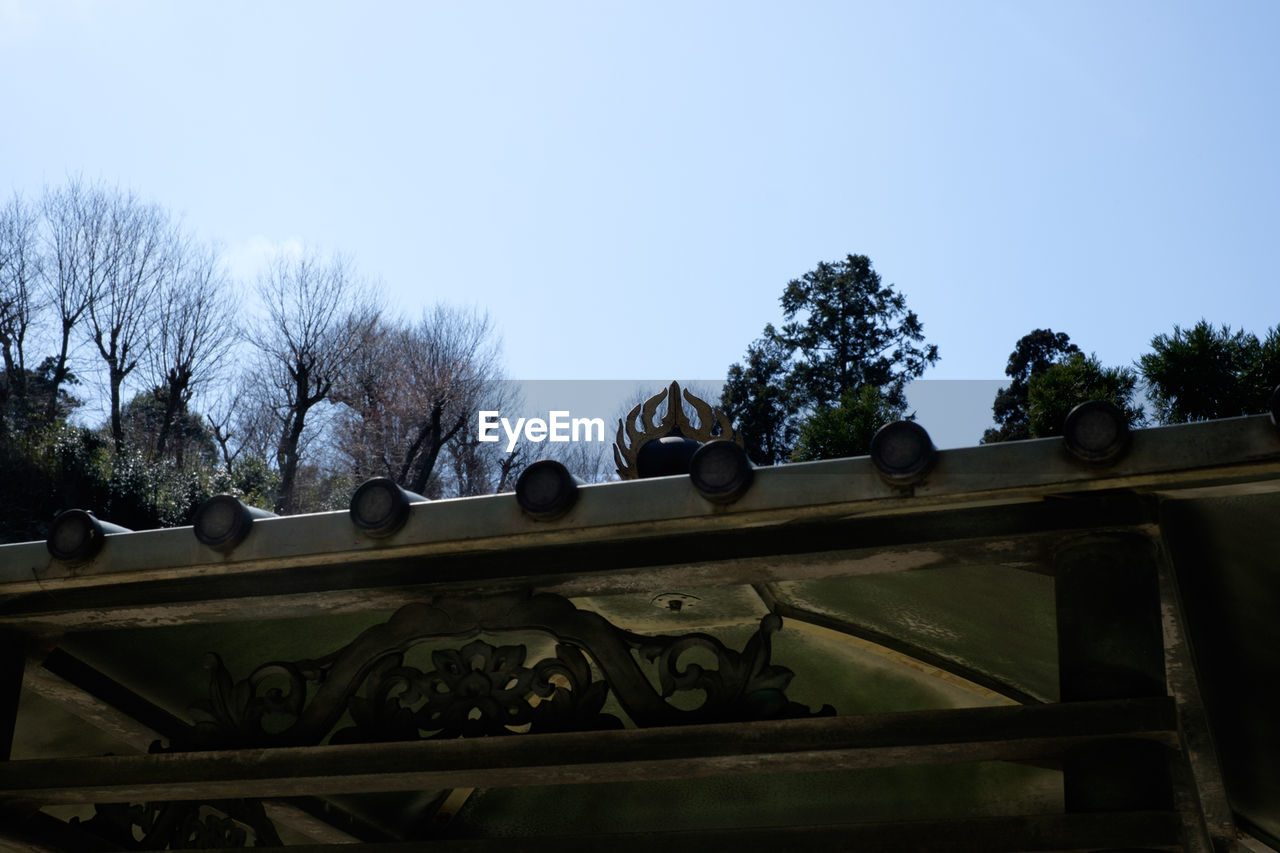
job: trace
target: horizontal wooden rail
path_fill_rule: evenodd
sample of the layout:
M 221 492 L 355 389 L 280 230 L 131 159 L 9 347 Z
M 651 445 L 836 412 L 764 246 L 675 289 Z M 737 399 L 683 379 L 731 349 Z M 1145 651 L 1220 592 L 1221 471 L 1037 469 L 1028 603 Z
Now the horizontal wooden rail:
M 689 778 L 745 773 L 797 772 L 975 761 L 1035 759 L 1057 756 L 1069 747 L 1101 739 L 1142 738 L 1177 747 L 1175 707 L 1169 698 L 1029 705 L 644 729 L 433 741 L 0 762 L 0 798 L 45 804 L 225 799 L 471 787 L 571 784 Z
M 261 853 L 416 853 L 425 849 L 447 853 L 568 853 L 607 850 L 611 853 L 701 853 L 728 849 L 741 853 L 791 851 L 857 851 L 861 853 L 900 853 L 904 851 L 929 851 L 935 853 L 1081 853 L 1103 849 L 1182 850 L 1176 812 L 1137 812 L 1129 813 L 1043 815 L 814 826 L 772 826 L 659 832 L 449 840 L 367 843 L 317 844 L 252 849 Z M 0 839 L 26 843 L 28 850 L 64 849 L 76 839 L 67 829 L 57 833 L 44 829 L 0 831 Z M 234 853 L 212 850 L 207 853 Z

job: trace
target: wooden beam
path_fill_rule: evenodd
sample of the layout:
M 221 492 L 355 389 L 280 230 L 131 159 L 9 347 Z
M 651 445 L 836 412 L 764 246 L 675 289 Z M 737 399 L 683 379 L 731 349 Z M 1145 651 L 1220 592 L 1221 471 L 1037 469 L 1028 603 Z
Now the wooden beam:
M 1188 853 L 1209 853 L 1231 849 L 1237 836 L 1218 756 L 1200 688 L 1194 654 L 1187 631 L 1181 596 L 1167 543 L 1162 539 L 1158 544 L 1157 561 L 1164 640 L 1166 674 L 1169 693 L 1177 701 L 1182 752 L 1186 757 L 1186 763 L 1175 776 L 1175 799 L 1184 818 L 1184 830 L 1188 840 Z
M 1055 588 L 1060 696 L 1065 701 L 1091 701 L 1137 697 L 1165 697 L 1167 693 L 1158 586 L 1153 543 L 1146 537 L 1093 534 L 1080 538 L 1055 556 Z M 1173 808 L 1168 755 L 1149 743 L 1135 741 L 1118 746 L 1083 745 L 1064 756 L 1064 799 L 1067 812 L 1083 812 Z
M 19 761 L 0 765 L 0 799 L 48 803 L 197 800 L 452 788 L 591 783 L 703 777 L 741 773 L 795 772 L 953 762 L 1033 759 L 1059 755 L 1067 748 L 1113 739 L 1138 739 L 1177 748 L 1175 711 L 1172 700 L 1162 698 L 1030 706 L 994 707 L 631 730 L 413 742 Z
M 0 761 L 6 761 L 10 758 L 22 687 L 26 656 L 26 638 L 15 632 L 0 630 Z
M 149 751 L 152 741 L 170 738 L 188 727 L 188 723 L 133 691 L 61 648 L 55 648 L 46 655 L 38 667 L 29 665 L 27 673 L 28 685 L 48 698 L 65 703 L 69 710 L 143 752 Z
M 1153 507 L 1136 495 L 1117 495 L 930 513 L 919 516 L 848 518 L 719 532 L 676 535 L 663 539 L 627 539 L 395 559 L 332 559 L 303 568 L 282 569 L 265 565 L 251 574 L 202 574 L 125 584 L 110 576 L 91 576 L 6 598 L 0 585 L 0 623 L 34 633 L 56 634 L 90 625 L 99 629 L 282 618 L 290 616 L 393 610 L 406 603 L 438 595 L 497 593 L 525 588 L 573 597 L 647 592 L 666 587 L 714 586 L 875 574 L 962 565 L 1001 566 L 1047 572 L 1055 549 L 1084 530 L 1119 529 L 1155 533 Z
M 684 831 L 486 839 L 432 840 L 428 848 L 446 853 L 570 853 L 606 850 L 616 853 L 705 853 L 709 850 L 733 850 L 742 853 L 777 853 L 781 851 L 857 851 L 861 853 L 900 853 L 905 850 L 926 850 L 934 853 L 1084 853 L 1104 849 L 1141 849 L 1145 851 L 1180 851 L 1177 815 L 1169 812 L 1019 816 L 817 826 L 749 827 Z M 261 853 L 411 853 L 425 849 L 422 841 L 349 845 L 305 845 L 280 848 L 253 848 Z M 228 850 L 207 853 L 234 853 Z
M 349 834 L 291 803 L 269 799 L 262 801 L 263 810 L 267 818 L 276 826 L 285 826 L 305 837 L 324 844 L 337 845 L 349 845 L 362 840 Z
M 1236 821 L 1239 831 L 1238 837 L 1239 847 L 1251 853 L 1280 853 L 1280 838 L 1264 830 L 1251 822 L 1246 818 L 1236 815 Z
M 37 661 L 28 661 L 24 688 L 39 696 L 57 704 L 67 711 L 113 739 L 143 753 L 147 752 L 152 743 L 163 738 L 156 730 L 120 711 L 97 696 L 45 669 Z

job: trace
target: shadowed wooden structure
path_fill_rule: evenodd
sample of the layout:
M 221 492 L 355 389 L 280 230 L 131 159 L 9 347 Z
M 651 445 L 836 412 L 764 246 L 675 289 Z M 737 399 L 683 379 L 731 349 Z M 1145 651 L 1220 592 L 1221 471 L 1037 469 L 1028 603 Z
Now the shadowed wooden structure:
M 1280 430 L 1267 415 L 1138 431 L 1122 441 L 1095 420 L 1079 436 L 1093 451 L 1058 438 L 935 452 L 918 428 L 887 435 L 877 456 L 746 470 L 723 426 L 693 404 L 699 425 L 676 433 L 686 473 L 583 487 L 547 469 L 512 494 L 425 503 L 406 497 L 408 511 L 383 529 L 347 512 L 252 518 L 232 545 L 206 545 L 188 528 L 103 535 L 99 550 L 80 559 L 55 559 L 44 542 L 0 546 L 0 707 L 10 760 L 0 765 L 0 849 L 66 851 L 246 846 L 321 851 L 610 849 L 879 850 L 1267 850 L 1280 834 L 1280 726 L 1276 726 L 1280 524 Z M 620 468 L 640 465 L 646 434 L 631 424 Z M 656 417 L 657 404 L 645 409 L 641 426 L 671 430 L 689 415 Z

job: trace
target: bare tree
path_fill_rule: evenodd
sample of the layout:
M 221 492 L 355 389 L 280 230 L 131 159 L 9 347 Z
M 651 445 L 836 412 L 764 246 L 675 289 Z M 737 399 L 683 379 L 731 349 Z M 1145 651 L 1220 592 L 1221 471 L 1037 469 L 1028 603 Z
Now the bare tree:
M 239 459 L 255 457 L 266 461 L 274 457 L 280 433 L 279 424 L 273 405 L 271 388 L 252 365 L 224 387 L 224 393 L 213 396 L 205 415 L 207 424 L 220 451 L 223 467 L 230 471 Z
M 155 323 L 154 309 L 164 279 L 175 268 L 172 260 L 176 236 L 165 212 L 158 206 L 140 203 L 131 193 L 116 193 L 110 204 L 110 233 L 113 261 L 98 287 L 92 290 L 88 308 L 90 336 L 107 367 L 110 407 L 110 426 L 116 451 L 122 452 L 124 444 L 121 417 L 121 389 L 124 381 L 147 356 Z
M 334 397 L 347 407 L 336 430 L 340 451 L 357 477 L 388 476 L 415 492 L 426 492 L 443 451 L 474 418 L 483 398 L 499 377 L 499 342 L 486 315 L 438 304 L 412 326 L 383 322 L 369 339 L 369 345 Z
M 57 319 L 58 350 L 50 372 L 50 386 L 46 417 L 51 422 L 56 416 L 60 389 L 68 379 L 73 330 L 79 325 L 114 264 L 110 206 L 108 194 L 98 186 L 86 186 L 78 179 L 73 179 L 61 189 L 45 189 L 42 205 L 48 247 L 41 280 L 45 298 Z
M 613 481 L 618 479 L 612 453 L 612 442 L 588 442 L 584 441 L 553 445 L 548 444 L 544 457 L 555 459 L 565 465 L 570 472 L 585 483 L 599 483 Z M 514 478 L 510 486 L 514 486 Z
M 333 437 L 335 454 L 342 458 L 348 471 L 358 480 L 377 476 L 395 478 L 400 472 L 400 447 L 406 430 L 398 403 L 408 392 L 401 387 L 404 380 L 402 370 L 403 354 L 399 349 L 404 328 L 392 321 L 381 318 L 369 331 L 364 343 L 354 355 L 345 374 L 333 390 L 332 399 L 343 407 L 337 416 Z
M 187 415 L 192 397 L 201 387 L 217 378 L 229 354 L 238 341 L 234 289 L 215 248 L 197 245 L 188 239 L 176 243 L 170 259 L 171 267 L 162 284 L 149 369 L 157 400 L 165 406 L 154 446 L 154 456 L 165 455 L 177 418 Z M 182 455 L 180 445 L 174 457 L 181 467 Z
M 509 479 L 512 470 L 521 465 L 526 454 L 522 447 L 504 455 L 493 443 L 479 442 L 475 435 L 462 431 L 442 452 L 443 470 L 439 479 L 447 479 L 448 483 L 440 483 L 441 491 L 461 497 L 497 493 L 505 479 Z
M 484 385 L 466 419 L 467 423 L 443 449 L 438 479 L 442 493 L 460 496 L 491 494 L 511 490 L 521 471 L 538 457 L 523 442 L 508 452 L 504 442 L 481 442 L 476 424 L 478 411 L 485 410 L 504 412 L 520 411 L 523 406 L 522 394 L 515 382 L 495 377 Z
M 229 471 L 245 446 L 233 423 L 239 409 L 236 405 L 236 396 L 228 394 L 217 398 L 205 414 L 206 422 L 220 450 L 222 466 Z
M 284 514 L 298 511 L 296 489 L 301 447 L 313 410 L 329 398 L 335 384 L 347 373 L 361 347 L 366 345 L 378 321 L 369 287 L 357 280 L 348 263 L 337 255 L 326 261 L 311 253 L 295 259 L 281 254 L 259 280 L 257 289 L 265 314 L 250 326 L 250 343 L 261 352 L 261 373 L 278 429 L 276 458 L 281 478 L 275 509 Z
M 25 360 L 25 344 L 36 310 L 36 290 L 42 264 L 39 242 L 38 213 L 17 192 L 0 212 L 0 346 L 3 352 L 5 379 L 2 398 L 5 402 L 13 398 L 25 401 L 27 386 L 27 370 Z

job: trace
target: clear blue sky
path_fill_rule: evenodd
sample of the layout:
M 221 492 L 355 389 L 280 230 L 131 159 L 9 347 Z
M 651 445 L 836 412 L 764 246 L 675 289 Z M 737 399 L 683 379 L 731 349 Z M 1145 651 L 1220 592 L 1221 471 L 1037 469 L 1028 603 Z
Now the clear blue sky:
M 1280 204 L 1280 2 L 1258 2 L 761 3 L 71 2 L 0 0 L 0 190 L 34 194 L 74 173 L 126 186 L 182 214 L 200 236 L 222 242 L 237 271 L 248 277 L 271 248 L 297 242 L 349 252 L 362 272 L 382 278 L 394 304 L 409 314 L 439 299 L 487 308 L 503 336 L 509 374 L 520 379 L 718 378 L 779 311 L 784 283 L 824 261 L 862 252 L 907 298 L 943 357 L 928 379 L 997 379 L 1016 339 L 1037 326 L 1060 330 L 1107 363 L 1132 363 L 1154 334 L 1204 318 L 1260 332 L 1280 322 L 1276 266 Z

